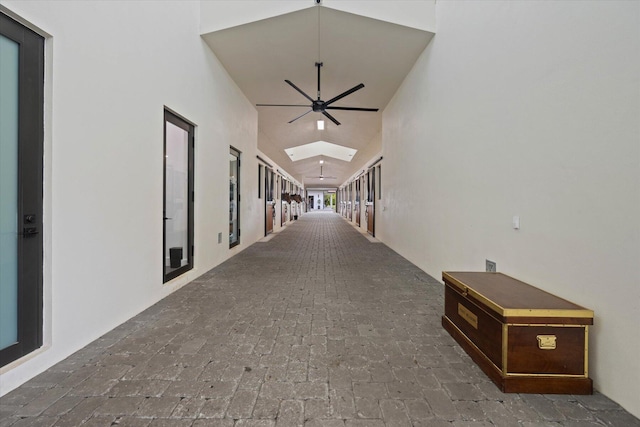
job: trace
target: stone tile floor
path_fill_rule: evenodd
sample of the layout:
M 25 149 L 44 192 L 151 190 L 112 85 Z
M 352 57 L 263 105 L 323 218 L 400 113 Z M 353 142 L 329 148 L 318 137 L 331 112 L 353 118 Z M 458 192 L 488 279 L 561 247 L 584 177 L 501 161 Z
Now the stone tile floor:
M 336 214 L 318 212 L 304 215 L 266 243 L 259 242 L 0 399 L 0 426 L 149 426 L 154 427 L 185 426 L 335 426 L 346 427 L 377 426 L 522 426 L 640 426 L 640 421 L 600 393 L 592 396 L 502 394 L 441 327 L 443 288 L 438 282 L 382 244 L 373 244 Z

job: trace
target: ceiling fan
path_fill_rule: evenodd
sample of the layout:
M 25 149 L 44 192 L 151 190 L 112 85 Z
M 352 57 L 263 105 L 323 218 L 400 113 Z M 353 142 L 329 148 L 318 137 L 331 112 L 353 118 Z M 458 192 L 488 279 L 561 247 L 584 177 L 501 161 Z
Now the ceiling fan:
M 256 106 L 268 106 L 291 107 L 304 107 L 311 108 L 310 110 L 288 122 L 291 123 L 301 118 L 311 112 L 319 112 L 329 119 L 337 125 L 341 123 L 325 110 L 365 111 L 376 112 L 380 109 L 376 108 L 343 107 L 333 106 L 330 105 L 343 98 L 360 89 L 364 88 L 364 84 L 361 83 L 354 87 L 327 101 L 321 100 L 320 89 L 320 69 L 323 65 L 322 61 L 314 64 L 317 68 L 317 100 L 314 100 L 289 80 L 284 81 L 291 86 L 302 95 L 311 102 L 311 105 L 303 105 L 299 104 L 295 105 L 287 104 L 256 104 Z
M 337 179 L 337 177 L 333 176 L 327 176 L 323 175 L 323 167 L 321 164 L 320 169 L 320 175 L 318 176 L 308 176 L 305 178 L 314 178 L 322 180 L 327 179 Z

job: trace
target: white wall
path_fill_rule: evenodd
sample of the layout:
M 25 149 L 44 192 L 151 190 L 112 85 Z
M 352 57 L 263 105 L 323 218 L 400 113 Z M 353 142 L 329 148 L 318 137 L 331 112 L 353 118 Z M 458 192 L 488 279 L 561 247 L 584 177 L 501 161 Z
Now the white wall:
M 377 217 L 377 237 L 435 277 L 445 270 L 483 270 L 486 257 L 497 262 L 498 270 L 595 310 L 595 323 L 590 332 L 590 373 L 596 388 L 640 417 L 640 335 L 637 328 L 640 309 L 640 30 L 640 2 L 464 2 L 437 2 L 437 33 L 383 114 L 383 201 L 387 211 Z M 513 215 L 521 216 L 521 230 L 510 227 Z
M 200 37 L 198 2 L 29 1 L 2 0 L 1 5 L 52 35 L 47 41 L 46 103 L 47 107 L 45 162 L 45 349 L 1 369 L 0 394 L 7 392 L 144 309 L 263 236 L 262 213 L 257 195 L 257 114 Z M 165 105 L 196 124 L 195 202 L 195 269 L 163 286 L 162 282 L 163 110 Z M 228 156 L 230 144 L 242 151 L 241 245 L 228 250 Z M 222 245 L 217 243 L 217 233 L 223 232 Z
M 321 5 L 338 10 L 410 27 L 426 31 L 434 31 L 436 24 L 436 18 L 435 14 L 436 6 L 436 0 L 402 0 L 380 1 L 344 0 L 323 0 Z

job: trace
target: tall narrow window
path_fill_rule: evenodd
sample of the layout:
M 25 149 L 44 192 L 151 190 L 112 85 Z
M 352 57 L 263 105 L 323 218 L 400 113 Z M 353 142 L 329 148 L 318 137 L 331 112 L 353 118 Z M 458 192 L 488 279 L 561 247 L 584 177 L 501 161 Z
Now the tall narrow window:
M 371 185 L 372 181 L 371 177 L 373 172 L 373 170 L 369 170 L 365 176 L 363 176 L 363 179 L 366 179 L 366 198 L 367 202 L 371 202 L 372 200 L 372 190 Z
M 268 183 L 269 193 L 268 200 L 273 202 L 274 198 L 274 190 L 275 174 L 271 169 L 268 174 L 269 178 L 269 185 Z
M 6 365 L 42 346 L 42 295 L 43 251 L 42 227 L 43 169 L 44 39 L 35 33 L 0 12 L 0 366 Z
M 258 197 L 259 199 L 262 198 L 262 182 L 263 166 L 259 164 L 258 167 Z
M 239 244 L 240 232 L 240 217 L 239 213 L 240 195 L 240 152 L 231 147 L 229 157 L 230 166 L 229 173 L 229 248 Z
M 381 188 L 382 190 L 381 183 L 381 165 L 379 165 L 378 167 L 377 165 L 378 175 L 378 180 L 377 178 L 378 184 L 378 189 L 377 193 L 378 197 L 378 200 L 381 200 L 381 195 L 382 193 Z
M 371 168 L 368 172 L 366 176 L 367 182 L 367 202 L 373 203 L 375 199 L 375 168 Z
M 194 198 L 194 125 L 177 115 L 165 110 L 164 115 L 164 191 L 163 214 L 164 229 L 163 248 L 163 260 L 164 283 L 193 268 Z

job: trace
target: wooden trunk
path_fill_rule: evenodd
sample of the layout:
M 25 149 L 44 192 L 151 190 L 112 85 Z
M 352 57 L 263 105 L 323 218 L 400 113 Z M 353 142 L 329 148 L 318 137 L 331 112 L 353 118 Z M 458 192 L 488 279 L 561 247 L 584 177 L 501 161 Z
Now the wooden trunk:
M 445 311 L 442 321 L 443 326 L 499 388 L 504 392 L 529 393 L 592 394 L 592 381 L 588 376 L 588 325 L 593 325 L 593 312 L 575 304 L 500 273 L 468 272 L 442 272 L 445 285 Z

